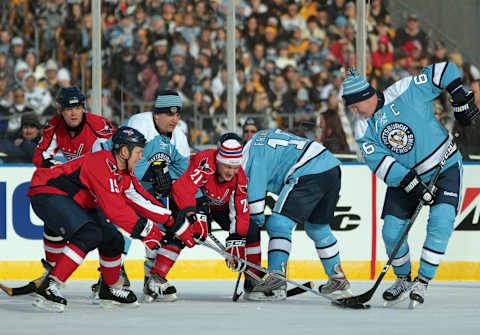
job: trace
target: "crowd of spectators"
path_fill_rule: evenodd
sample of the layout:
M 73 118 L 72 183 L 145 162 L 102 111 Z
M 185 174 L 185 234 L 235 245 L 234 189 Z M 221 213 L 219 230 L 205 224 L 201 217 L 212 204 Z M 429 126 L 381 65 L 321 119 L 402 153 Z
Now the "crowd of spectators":
M 345 68 L 355 66 L 355 37 L 357 20 L 355 0 L 238 0 L 236 10 L 236 77 L 234 82 L 240 131 L 247 117 L 258 129 L 276 127 L 301 131 L 305 136 L 319 140 L 335 153 L 355 153 L 350 113 L 342 108 L 340 90 Z M 184 105 L 182 116 L 189 128 L 188 134 L 192 143 L 213 143 L 220 133 L 226 130 L 226 88 L 227 82 L 226 59 L 226 0 L 103 0 L 102 5 L 102 114 L 118 124 L 134 113 L 148 110 L 158 90 L 169 87 L 179 91 Z M 55 98 L 60 87 L 75 84 L 79 86 L 83 77 L 87 88 L 91 86 L 91 33 L 92 29 L 91 0 L 11 0 L 0 17 L 0 133 L 3 138 L 20 131 L 22 114 L 35 115 L 42 124 L 56 112 Z M 476 98 L 480 99 L 479 84 L 480 74 L 477 68 L 463 61 L 461 53 L 447 51 L 442 41 L 431 41 L 422 27 L 420 18 L 414 13 L 409 15 L 401 27 L 393 27 L 386 0 L 372 0 L 367 8 L 367 74 L 374 88 L 382 90 L 397 80 L 420 71 L 427 64 L 447 60 L 455 62 L 463 75 L 466 86 L 476 90 Z M 447 128 L 461 138 L 464 134 L 454 126 L 446 96 L 442 94 L 435 105 L 435 112 Z M 35 31 L 40 38 L 38 49 L 34 49 Z

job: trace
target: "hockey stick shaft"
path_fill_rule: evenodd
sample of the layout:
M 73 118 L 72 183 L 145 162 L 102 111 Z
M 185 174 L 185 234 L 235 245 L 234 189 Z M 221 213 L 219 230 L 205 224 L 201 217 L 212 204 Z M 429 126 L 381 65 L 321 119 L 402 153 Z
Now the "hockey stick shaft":
M 240 283 L 241 277 L 242 272 L 239 272 L 235 285 L 234 290 L 234 292 L 232 296 L 232 301 L 236 302 L 240 297 L 243 293 L 243 292 L 238 293 L 238 288 Z M 208 235 L 220 249 L 226 251 L 225 247 L 223 245 L 212 233 L 208 233 Z
M 303 286 L 302 284 L 295 281 L 282 276 L 276 273 L 272 272 L 267 269 L 245 260 L 234 255 L 232 255 L 217 247 L 205 241 L 198 241 L 197 243 L 202 245 L 215 251 L 224 257 L 228 259 L 228 258 L 236 260 L 240 262 L 244 262 L 247 265 L 269 275 L 278 280 L 284 281 L 293 285 L 300 288 L 310 292 L 315 295 L 322 297 L 332 302 L 336 302 L 336 300 L 328 296 L 323 295 L 307 286 Z
M 410 230 L 417 218 L 421 210 L 425 203 L 422 199 L 420 201 L 416 208 L 414 213 L 404 231 L 400 237 L 398 241 L 387 262 L 383 268 L 373 287 L 368 291 L 360 295 L 342 299 L 339 299 L 339 302 L 346 305 L 354 303 L 365 303 L 369 301 L 372 297 L 385 275 L 389 269 L 394 259 L 402 245 L 407 237 Z M 442 159 L 438 165 L 434 175 L 431 180 L 428 187 L 431 192 L 434 188 L 443 167 L 450 156 L 455 147 L 453 140 L 451 140 L 444 154 Z

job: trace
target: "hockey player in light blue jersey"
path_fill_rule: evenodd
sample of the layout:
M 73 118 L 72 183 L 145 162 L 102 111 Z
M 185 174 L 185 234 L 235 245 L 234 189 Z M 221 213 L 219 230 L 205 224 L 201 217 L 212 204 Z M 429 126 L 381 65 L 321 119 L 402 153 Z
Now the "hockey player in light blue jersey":
M 455 63 L 443 62 L 425 67 L 420 74 L 401 79 L 382 92 L 378 92 L 353 69 L 349 70 L 348 75 L 343 83 L 343 95 L 346 104 L 352 113 L 361 115 L 362 119 L 356 126 L 356 138 L 366 163 L 373 172 L 388 185 L 382 215 L 384 222 L 382 233 L 388 256 L 392 253 L 420 199 L 430 206 L 430 213 L 427 226 L 427 235 L 422 250 L 418 275 L 415 280 L 411 282 L 411 268 L 409 248 L 407 241 L 403 243 L 392 263 L 397 279 L 391 287 L 384 292 L 385 305 L 391 305 L 409 297 L 412 309 L 419 303 L 423 303 L 429 281 L 434 278 L 436 271 L 445 252 L 451 234 L 461 194 L 462 158 L 447 131 L 434 117 L 433 100 L 445 89 L 450 93 L 455 118 L 463 124 L 468 125 L 480 115 L 474 103 L 473 94 L 464 90 L 461 79 Z M 446 152 L 450 144 L 453 149 L 436 183 L 436 190 L 430 190 L 427 186 L 436 168 Z
M 268 269 L 284 276 L 291 248 L 291 234 L 296 224 L 300 223 L 304 224 L 307 235 L 314 241 L 317 252 L 328 278 L 328 282 L 320 287 L 320 292 L 334 298 L 351 297 L 350 285 L 344 274 L 340 264 L 339 248 L 336 239 L 331 232 L 330 225 L 334 217 L 334 212 L 339 196 L 341 176 L 340 163 L 322 144 L 279 130 L 261 130 L 248 142 L 244 149 L 242 166 L 248 178 L 248 198 L 251 220 L 259 226 L 263 226 L 265 222 L 264 212 L 266 193 L 271 192 L 278 195 L 278 199 L 266 226 L 270 238 L 268 252 Z M 251 300 L 283 300 L 286 296 L 286 283 L 270 276 L 261 282 L 246 275 L 245 284 L 245 298 Z

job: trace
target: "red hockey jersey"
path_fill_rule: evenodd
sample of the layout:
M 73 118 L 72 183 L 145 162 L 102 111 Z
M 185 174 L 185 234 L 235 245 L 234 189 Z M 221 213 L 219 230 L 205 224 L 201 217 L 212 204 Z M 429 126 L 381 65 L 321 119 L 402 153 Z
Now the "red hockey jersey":
M 97 152 L 87 154 L 79 158 L 51 168 L 38 168 L 33 175 L 27 195 L 31 196 L 42 193 L 61 194 L 69 197 L 86 209 L 100 207 L 107 218 L 113 223 L 130 233 L 138 220 L 137 213 L 142 216 L 160 224 L 166 223 L 171 213 L 168 209 L 164 208 L 156 199 L 141 186 L 131 171 L 118 169 L 115 159 L 111 151 L 102 150 Z
M 60 150 L 67 160 L 71 160 L 85 154 L 90 151 L 93 145 L 98 138 L 103 138 L 107 139 L 111 137 L 115 129 L 109 120 L 101 116 L 85 112 L 85 116 L 84 120 L 80 126 L 80 130 L 71 135 L 60 113 L 51 118 L 43 130 L 42 138 L 34 151 L 33 162 L 37 167 L 50 167 L 49 160 Z
M 247 182 L 245 174 L 240 166 L 238 173 L 231 181 L 225 182 L 219 182 L 217 178 L 216 169 L 216 156 L 219 149 L 206 149 L 191 157 L 189 168 L 174 183 L 172 189 L 173 198 L 179 209 L 183 209 L 187 207 L 194 207 L 196 204 L 195 196 L 200 189 L 209 202 L 210 209 L 213 211 L 220 210 L 228 210 L 230 219 L 230 233 L 237 233 L 244 236 L 247 234 L 249 222 L 249 209 L 247 199 Z

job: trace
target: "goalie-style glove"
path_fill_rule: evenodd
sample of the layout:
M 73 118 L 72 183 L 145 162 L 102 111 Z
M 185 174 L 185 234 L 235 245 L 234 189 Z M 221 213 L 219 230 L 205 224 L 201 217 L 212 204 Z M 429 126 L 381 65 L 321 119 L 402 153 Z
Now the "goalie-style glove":
M 452 95 L 452 97 L 450 100 L 454 114 L 455 118 L 458 122 L 464 126 L 468 126 L 475 120 L 480 117 L 480 112 L 478 108 L 475 103 L 475 98 L 472 90 L 465 94 L 463 87 L 459 87 Z
M 426 205 L 432 205 L 434 201 L 434 196 L 436 189 L 435 185 L 431 191 L 430 191 L 425 183 L 424 183 L 413 168 L 403 179 L 400 183 L 400 185 L 408 196 L 412 196 L 419 200 L 423 200 Z
M 169 171 L 168 167 L 165 162 L 159 161 L 154 161 L 151 166 L 152 172 L 152 185 L 156 195 L 162 197 L 168 196 L 171 192 L 172 186 L 172 180 Z
M 154 222 L 150 220 L 146 220 L 144 217 L 140 217 L 133 229 L 131 235 L 132 238 L 140 239 L 149 249 L 154 250 L 158 249 L 160 246 L 160 242 L 163 238 L 164 234 Z
M 226 250 L 229 254 L 237 257 L 241 259 L 246 260 L 246 238 L 236 233 L 229 235 L 226 240 Z M 228 267 L 232 269 L 232 271 L 237 272 L 241 272 L 245 271 L 247 263 L 232 259 L 227 259 L 226 262 Z

